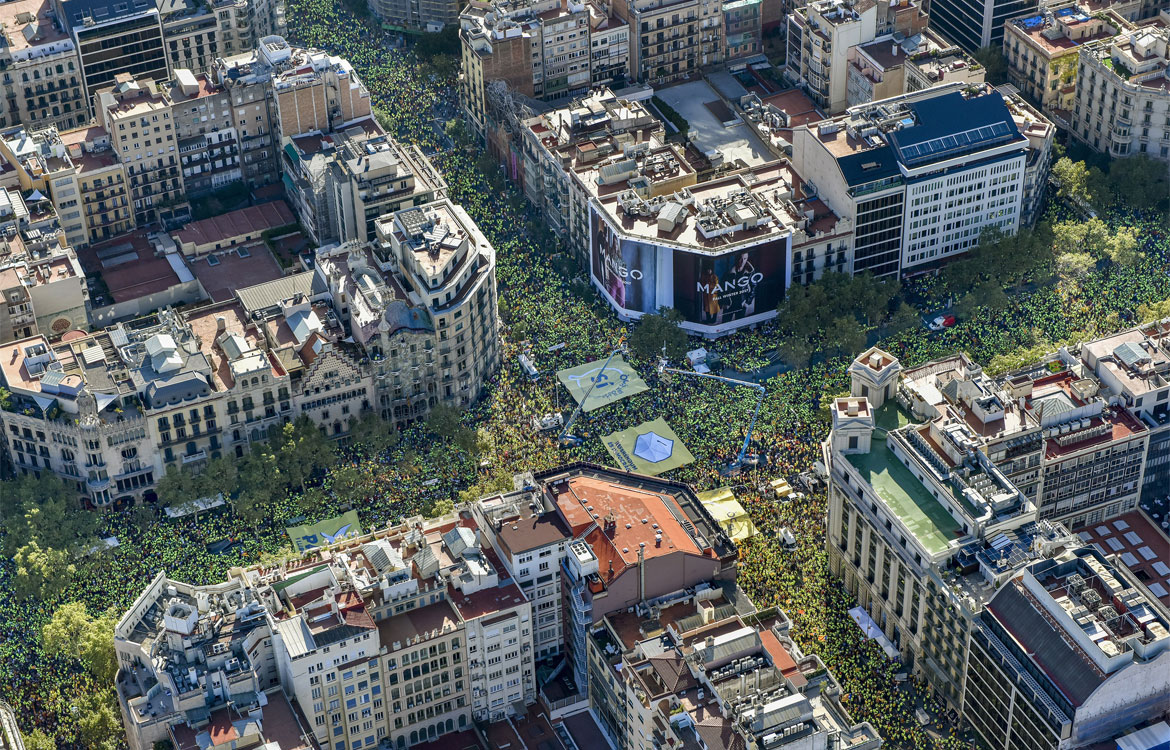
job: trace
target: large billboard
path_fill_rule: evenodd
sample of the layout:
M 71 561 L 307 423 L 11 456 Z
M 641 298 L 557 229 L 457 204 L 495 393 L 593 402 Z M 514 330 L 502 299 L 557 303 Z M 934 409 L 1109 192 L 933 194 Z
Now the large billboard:
M 649 475 L 656 475 L 693 462 L 694 457 L 666 422 L 660 418 L 603 437 L 603 443 L 620 469 L 631 472 Z
M 362 535 L 357 512 L 351 510 L 337 517 L 311 524 L 288 527 L 286 530 L 296 550 L 300 552 L 317 547 L 334 544 L 348 538 L 357 537 Z
M 681 251 L 674 252 L 673 305 L 689 323 L 717 327 L 739 320 L 774 311 L 783 297 L 786 281 L 787 238 L 779 238 L 756 246 L 715 256 Z
M 648 390 L 646 384 L 621 356 L 614 356 L 605 367 L 605 360 L 599 360 L 557 372 L 557 376 L 580 405 L 583 401 L 583 410 L 589 412 L 619 400 Z
M 591 223 L 592 270 L 594 277 L 616 305 L 628 311 L 641 312 L 656 312 L 658 307 L 669 302 L 659 302 L 656 297 L 657 245 L 620 238 L 618 234 L 596 210 L 591 210 Z

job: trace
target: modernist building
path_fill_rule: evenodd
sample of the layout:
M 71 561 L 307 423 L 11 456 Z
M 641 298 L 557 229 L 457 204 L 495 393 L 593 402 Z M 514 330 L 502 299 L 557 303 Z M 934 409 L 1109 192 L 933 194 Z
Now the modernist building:
M 927 270 L 974 247 L 984 229 L 990 226 L 1009 233 L 1017 231 L 1026 207 L 1035 206 L 1044 188 L 1053 128 L 1033 110 L 1026 109 L 985 86 L 953 84 L 851 108 L 845 116 L 792 130 L 794 170 L 815 184 L 816 195 L 842 217 L 854 222 L 853 272 L 869 271 L 879 276 L 905 275 Z M 1029 151 L 1041 152 L 1030 160 Z

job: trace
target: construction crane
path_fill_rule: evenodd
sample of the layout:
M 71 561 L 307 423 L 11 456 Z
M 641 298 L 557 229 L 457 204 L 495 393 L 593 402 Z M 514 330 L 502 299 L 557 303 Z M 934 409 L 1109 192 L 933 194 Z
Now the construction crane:
M 605 361 L 597 375 L 591 381 L 590 386 L 582 399 L 575 409 L 558 437 L 558 443 L 563 447 L 572 447 L 580 445 L 583 441 L 581 437 L 571 434 L 570 430 L 580 414 L 591 393 L 600 381 L 609 380 L 606 371 L 611 361 L 618 353 L 625 354 L 627 349 L 624 336 L 620 341 L 618 347 L 611 352 Z
M 722 376 L 670 368 L 664 355 L 660 360 L 657 369 L 659 376 L 668 384 L 670 376 L 675 374 L 685 376 L 715 380 L 737 387 L 745 387 L 755 389 L 758 393 L 758 397 L 747 432 L 742 445 L 735 459 L 720 469 L 720 475 L 726 477 L 738 475 L 743 468 L 754 429 L 766 392 L 765 386 L 759 384 Z

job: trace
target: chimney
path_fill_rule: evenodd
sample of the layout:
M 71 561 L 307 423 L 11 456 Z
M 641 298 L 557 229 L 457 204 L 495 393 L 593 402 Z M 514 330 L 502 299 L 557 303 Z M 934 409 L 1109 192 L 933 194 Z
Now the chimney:
M 638 552 L 639 580 L 639 602 L 645 602 L 645 573 L 644 560 L 645 542 L 640 542 Z
M 222 334 L 226 331 L 226 319 L 222 316 L 216 316 L 216 335 L 217 337 Z

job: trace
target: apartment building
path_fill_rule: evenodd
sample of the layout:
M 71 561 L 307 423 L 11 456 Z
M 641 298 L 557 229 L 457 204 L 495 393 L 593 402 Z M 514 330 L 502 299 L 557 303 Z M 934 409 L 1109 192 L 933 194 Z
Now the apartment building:
M 1029 368 L 992 381 L 962 354 L 903 373 L 899 391 L 913 417 L 920 419 L 962 415 L 977 436 L 976 440 L 1008 478 L 1034 503 L 1041 519 L 1057 519 L 1074 528 L 1097 523 L 1136 508 L 1140 492 L 1149 431 L 1127 408 L 1108 405 L 1094 379 L 1082 377 L 1080 363 L 1066 354 L 1043 367 Z
M 722 12 L 724 24 L 723 35 L 725 47 L 725 58 L 730 61 L 759 53 L 762 48 L 762 0 L 735 0 L 723 4 Z
M 380 261 L 397 270 L 398 279 L 408 298 L 420 305 L 434 332 L 435 379 L 428 387 L 443 402 L 465 407 L 479 398 L 486 380 L 499 368 L 500 352 L 495 250 L 462 207 L 443 199 L 419 206 L 403 209 L 378 221 L 376 250 Z
M 118 624 L 114 639 L 121 669 L 118 681 L 120 704 L 131 747 L 136 750 L 200 722 L 200 717 L 231 702 L 237 711 L 265 703 L 260 694 L 274 697 L 263 710 L 290 700 L 308 746 L 335 749 L 381 745 L 404 749 L 470 727 L 473 720 L 498 720 L 535 701 L 535 677 L 531 653 L 529 604 L 481 541 L 467 512 L 424 523 L 419 519 L 366 536 L 322 554 L 315 552 L 276 568 L 236 570 L 226 583 L 197 587 L 168 579 L 161 571 Z
M 1095 13 L 1075 2 L 1045 8 L 1037 12 L 1009 20 L 1005 27 L 1003 51 L 1009 65 L 1009 77 L 1012 84 L 1038 104 L 1047 113 L 1067 128 L 1070 116 L 1075 105 L 1080 46 L 1090 42 L 1110 38 L 1130 24 L 1113 10 Z
M 1038 0 L 931 0 L 929 25 L 960 46 L 967 52 L 973 54 L 980 49 L 988 47 L 1000 48 L 1003 43 L 1006 23 L 1010 19 L 1030 12 L 1038 7 Z
M 283 56 L 283 45 L 274 43 L 263 44 L 247 53 L 216 59 L 211 76 L 214 82 L 228 91 L 231 97 L 232 124 L 238 137 L 239 161 L 242 179 L 254 187 L 273 183 L 281 179 L 281 136 L 272 79 L 282 67 L 291 63 L 293 56 Z
M 262 39 L 271 36 L 284 36 L 286 31 L 285 4 L 283 0 L 214 0 L 213 6 L 218 22 L 217 39 L 220 56 L 227 58 L 248 53 L 258 47 Z
M 582 267 L 587 267 L 588 221 L 584 215 L 575 218 L 578 225 L 572 233 L 570 228 L 577 209 L 572 173 L 576 168 L 595 164 L 648 147 L 667 150 L 662 123 L 641 102 L 619 99 L 606 87 L 567 105 L 526 120 L 518 139 L 522 165 L 513 178 L 519 183 L 527 198 L 544 216 L 551 230 L 566 238 L 572 234 L 574 241 L 570 243 Z M 679 188 L 696 181 L 692 169 L 680 169 L 680 175 L 688 175 L 677 181 Z
M 81 199 L 81 208 L 84 219 L 83 232 L 74 246 L 79 247 L 98 243 L 132 230 L 135 224 L 128 188 L 129 184 L 125 166 L 113 149 L 109 133 L 98 125 L 61 132 L 60 138 L 65 147 L 70 160 L 77 170 L 77 189 Z
M 383 132 L 374 120 L 365 120 L 345 132 L 345 137 L 333 138 L 335 149 L 330 163 L 326 190 L 332 191 L 338 237 L 343 241 L 373 242 L 376 238 L 375 226 L 379 218 L 413 206 L 428 204 L 442 196 L 446 188 L 446 182 L 417 146 L 398 143 Z
M 116 346 L 109 332 L 99 332 L 86 337 L 50 345 L 47 337 L 41 335 L 11 343 L 12 356 L 5 357 L 2 369 L 5 388 L 12 394 L 10 407 L 2 414 L 8 452 L 17 471 L 24 473 L 48 470 L 75 487 L 82 506 L 103 507 L 148 488 L 163 471 L 154 462 L 156 453 L 145 415 L 137 408 L 143 403 L 128 381 L 117 379 L 126 372 L 105 368 L 105 353 L 115 356 Z
M 1170 29 L 1163 25 L 1153 24 L 1124 30 L 1114 37 L 1089 43 L 1080 48 L 1076 96 L 1070 122 L 1070 135 L 1094 149 L 1116 157 L 1143 154 L 1164 161 L 1170 161 L 1170 90 L 1167 86 L 1167 67 L 1170 62 Z
M 1154 321 L 1133 329 L 1082 344 L 1077 356 L 1100 383 L 1102 395 L 1119 398 L 1122 405 L 1141 420 L 1150 433 L 1141 490 L 1143 497 L 1157 497 L 1170 485 L 1170 373 L 1170 325 L 1165 321 Z
M 95 106 L 98 112 L 97 123 L 110 135 L 112 148 L 126 166 L 136 225 L 143 225 L 155 222 L 179 222 L 190 216 L 189 204 L 184 192 L 177 132 L 172 114 L 173 101 L 165 87 L 152 80 L 136 80 L 128 74 L 120 74 L 114 87 L 101 90 L 95 97 Z
M 372 116 L 370 95 L 347 60 L 318 51 L 292 47 L 281 37 L 267 37 L 261 40 L 261 60 L 271 71 L 269 79 L 273 92 L 279 137 L 284 138 L 314 131 L 325 133 L 342 129 L 344 125 Z
M 38 229 L 36 234 L 18 231 L 5 235 L 3 250 L 0 254 L 0 296 L 4 300 L 0 307 L 0 344 L 31 337 L 41 333 L 55 338 L 71 329 L 88 329 L 86 305 L 88 298 L 83 271 L 71 249 L 61 245 L 59 235 L 41 235 Z M 0 225 L 7 230 L 9 222 L 0 216 Z
M 958 47 L 927 28 L 919 34 L 900 41 L 895 40 L 892 34 L 879 37 L 872 42 L 848 48 L 847 89 L 847 102 L 850 107 L 869 102 L 927 89 L 945 82 L 983 84 L 985 72 L 982 66 Z
M 627 22 L 608 13 L 604 7 L 593 3 L 564 0 L 498 0 L 489 3 L 476 1 L 467 5 L 459 16 L 463 69 L 460 94 L 462 105 L 476 131 L 483 136 L 491 107 L 500 103 L 491 101 L 489 86 L 499 80 L 511 91 L 522 96 L 551 101 L 578 96 L 588 91 L 593 83 L 606 80 L 624 80 L 628 74 L 630 28 Z
M 462 7 L 459 3 L 448 0 L 369 0 L 368 5 L 370 12 L 386 23 L 411 29 L 434 33 L 440 31 L 448 24 L 456 24 Z
M 192 0 L 158 0 L 158 10 L 163 33 L 163 38 L 170 71 L 175 75 L 181 68 L 197 74 L 205 73 L 220 53 L 218 41 L 219 21 L 214 9 L 208 4 Z
M 1094 547 L 1083 547 L 1062 556 L 1032 563 L 1015 575 L 988 601 L 972 638 L 964 700 L 968 720 L 990 748 L 1044 748 L 1079 747 L 1115 741 L 1131 729 L 1164 718 L 1167 696 L 1170 692 L 1170 612 L 1128 571 L 1111 563 Z
M 232 107 L 231 94 L 225 89 L 210 82 L 207 75 L 196 76 L 190 70 L 178 69 L 169 94 L 181 169 L 184 194 L 189 197 L 197 197 L 214 191 L 228 184 L 240 181 L 242 177 L 238 144 L 238 133 L 231 111 Z
M 793 129 L 793 165 L 797 173 L 815 180 L 815 192 L 837 215 L 855 222 L 853 271 L 871 271 L 879 276 L 904 275 L 924 271 L 973 247 L 986 226 L 1013 233 L 1019 226 L 1023 207 L 1034 205 L 1036 194 L 1025 194 L 1025 184 L 1040 192 L 1046 185 L 1037 176 L 1047 168 L 1047 157 L 1033 160 L 1033 182 L 1024 182 L 1033 141 L 1020 130 L 1038 122 L 1037 144 L 1050 150 L 1052 130 L 1036 112 L 1025 110 L 991 87 L 951 84 L 851 108 L 845 116 Z
M 0 156 L 13 171 L 16 183 L 23 192 L 22 204 L 27 204 L 30 214 L 25 220 L 37 224 L 54 224 L 52 234 L 59 230 L 64 232 L 66 243 L 75 248 L 86 244 L 85 224 L 80 206 L 85 197 L 80 195 L 77 168 L 62 139 L 54 128 L 32 130 L 19 126 L 0 133 Z M 10 205 L 17 206 L 15 199 Z
M 589 37 L 590 53 L 590 80 L 592 88 L 607 86 L 619 88 L 625 85 L 630 74 L 630 28 L 628 24 L 593 4 L 588 4 L 590 31 Z
M 817 656 L 805 656 L 789 635 L 790 623 L 782 611 L 759 612 L 734 585 L 699 585 L 693 592 L 687 591 L 638 607 L 633 613 L 621 612 L 608 615 L 590 635 L 590 686 L 596 712 L 620 749 L 645 750 L 663 746 L 724 748 L 847 747 L 876 750 L 883 742 L 871 725 L 854 721 L 840 701 L 842 690 Z
M 85 100 L 89 114 L 101 118 L 95 98 L 99 91 L 115 86 L 118 74 L 128 74 L 135 79 L 163 81 L 171 77 L 171 69 L 159 9 L 154 0 L 134 0 L 130 2 L 111 2 L 107 0 L 53 0 L 57 18 L 72 38 L 77 50 Z
M 1 76 L 4 103 L 0 104 L 0 129 L 22 124 L 32 130 L 52 126 L 62 130 L 82 125 L 88 120 L 88 106 L 82 82 L 76 45 L 57 16 L 50 0 L 17 0 L 4 5 L 0 18 L 0 64 L 5 68 Z
M 835 0 L 820 0 L 794 12 L 788 19 L 786 76 L 795 82 L 803 83 L 807 94 L 822 109 L 831 114 L 842 112 L 848 104 L 848 51 L 855 46 L 871 42 L 876 37 L 877 6 L 875 2 L 846 3 Z
M 722 3 L 708 0 L 617 0 L 613 3 L 612 12 L 629 25 L 631 37 L 630 69 L 632 79 L 657 84 L 683 79 L 698 73 L 701 69 L 723 61 L 726 55 Z

